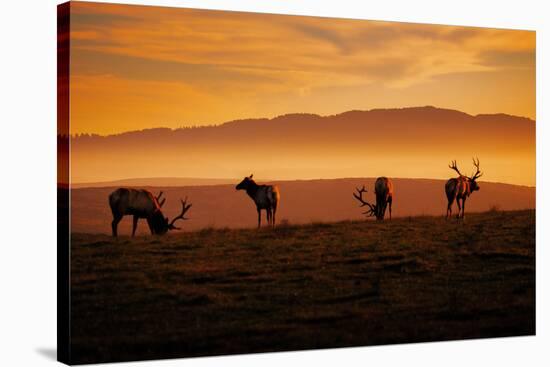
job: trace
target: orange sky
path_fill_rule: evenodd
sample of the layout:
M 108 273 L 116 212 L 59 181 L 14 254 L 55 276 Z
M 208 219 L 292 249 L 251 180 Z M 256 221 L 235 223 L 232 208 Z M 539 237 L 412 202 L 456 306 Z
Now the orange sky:
M 501 112 L 535 119 L 535 32 L 367 21 L 151 7 L 71 2 L 71 133 L 97 133 L 102 135 L 154 127 L 174 127 L 215 124 L 235 119 L 254 117 L 271 117 L 291 112 L 309 112 L 324 115 L 355 109 L 432 105 L 460 110 L 472 114 Z

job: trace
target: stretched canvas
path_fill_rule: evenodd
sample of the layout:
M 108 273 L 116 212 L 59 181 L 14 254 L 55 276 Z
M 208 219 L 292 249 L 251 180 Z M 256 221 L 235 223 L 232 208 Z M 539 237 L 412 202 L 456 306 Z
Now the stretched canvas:
M 535 31 L 529 31 L 97 3 L 72 1 L 58 6 L 58 360 L 73 364 L 282 351 L 528 335 L 535 335 Z

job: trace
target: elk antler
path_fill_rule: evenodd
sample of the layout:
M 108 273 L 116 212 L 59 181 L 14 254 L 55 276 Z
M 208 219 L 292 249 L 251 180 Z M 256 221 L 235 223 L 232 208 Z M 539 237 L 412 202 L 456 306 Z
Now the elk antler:
M 459 170 L 456 163 L 456 160 L 453 160 L 449 166 L 450 169 L 451 167 L 451 169 L 456 171 L 459 175 L 459 176 L 463 176 Z
M 161 199 L 163 200 L 159 202 L 159 201 L 163 194 L 163 191 L 160 191 L 160 192 L 155 198 L 158 203 L 159 203 L 159 207 L 161 207 L 161 209 L 164 204 L 166 200 L 165 198 Z
M 479 160 L 476 156 L 475 160 L 474 158 L 472 158 L 474 166 L 476 167 L 476 173 L 472 175 L 471 179 L 474 180 L 475 180 L 482 176 L 483 174 L 480 170 L 479 166 L 480 164 Z
M 371 216 L 375 215 L 376 210 L 376 205 L 373 205 L 365 201 L 362 196 L 363 193 L 367 192 L 367 191 L 364 185 L 361 189 L 357 188 L 356 187 L 357 193 L 353 193 L 353 196 L 361 203 L 360 207 L 368 206 L 370 209 L 362 213 L 369 216 Z
M 170 230 L 171 229 L 175 229 L 179 230 L 180 228 L 174 226 L 174 224 L 177 220 L 182 219 L 180 220 L 185 220 L 189 219 L 184 217 L 185 213 L 189 210 L 192 205 L 193 204 L 187 204 L 187 196 L 185 200 L 185 201 L 180 199 L 182 205 L 182 209 L 181 214 L 174 218 L 172 220 L 169 225 Z

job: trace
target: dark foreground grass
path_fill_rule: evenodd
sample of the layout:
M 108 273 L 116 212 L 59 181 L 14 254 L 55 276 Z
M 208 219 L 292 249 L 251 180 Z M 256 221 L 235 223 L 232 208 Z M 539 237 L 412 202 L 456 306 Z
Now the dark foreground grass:
M 535 211 L 472 213 L 464 224 L 433 217 L 402 218 L 388 222 L 344 222 L 280 227 L 274 230 L 207 230 L 162 237 L 121 238 L 115 240 L 103 235 L 73 234 L 71 252 L 72 358 L 75 363 L 97 362 L 289 350 L 523 335 L 535 334 Z

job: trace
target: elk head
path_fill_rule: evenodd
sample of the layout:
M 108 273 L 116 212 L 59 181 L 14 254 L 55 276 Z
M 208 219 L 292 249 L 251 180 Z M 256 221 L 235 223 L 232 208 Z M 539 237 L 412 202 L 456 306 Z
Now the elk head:
M 252 179 L 253 178 L 253 174 L 252 174 L 249 176 L 244 178 L 235 188 L 237 190 L 247 190 L 250 184 L 254 182 Z
M 184 216 L 187 211 L 191 208 L 192 204 L 187 204 L 187 198 L 184 200 L 180 200 L 182 206 L 182 210 L 180 214 L 169 221 L 168 217 L 164 217 L 160 210 L 157 210 L 151 219 L 152 225 L 155 231 L 155 233 L 160 235 L 164 234 L 170 230 L 177 230 L 182 229 L 174 225 L 177 220 L 188 220 Z
M 452 169 L 458 173 L 460 177 L 465 177 L 463 178 L 469 179 L 468 180 L 470 184 L 470 191 L 478 191 L 480 188 L 476 181 L 479 177 L 481 177 L 483 173 L 481 172 L 479 167 L 480 163 L 478 158 L 472 158 L 474 166 L 475 166 L 476 170 L 476 172 L 469 177 L 462 174 L 459 170 L 456 163 L 456 160 L 453 160 L 449 166 Z
M 364 185 L 361 189 L 357 188 L 356 189 L 357 193 L 353 193 L 354 198 L 360 202 L 360 207 L 368 207 L 369 209 L 362 213 L 368 217 L 376 216 L 377 212 L 377 208 L 376 204 L 372 204 L 364 200 L 362 195 L 367 192 L 367 191 Z

